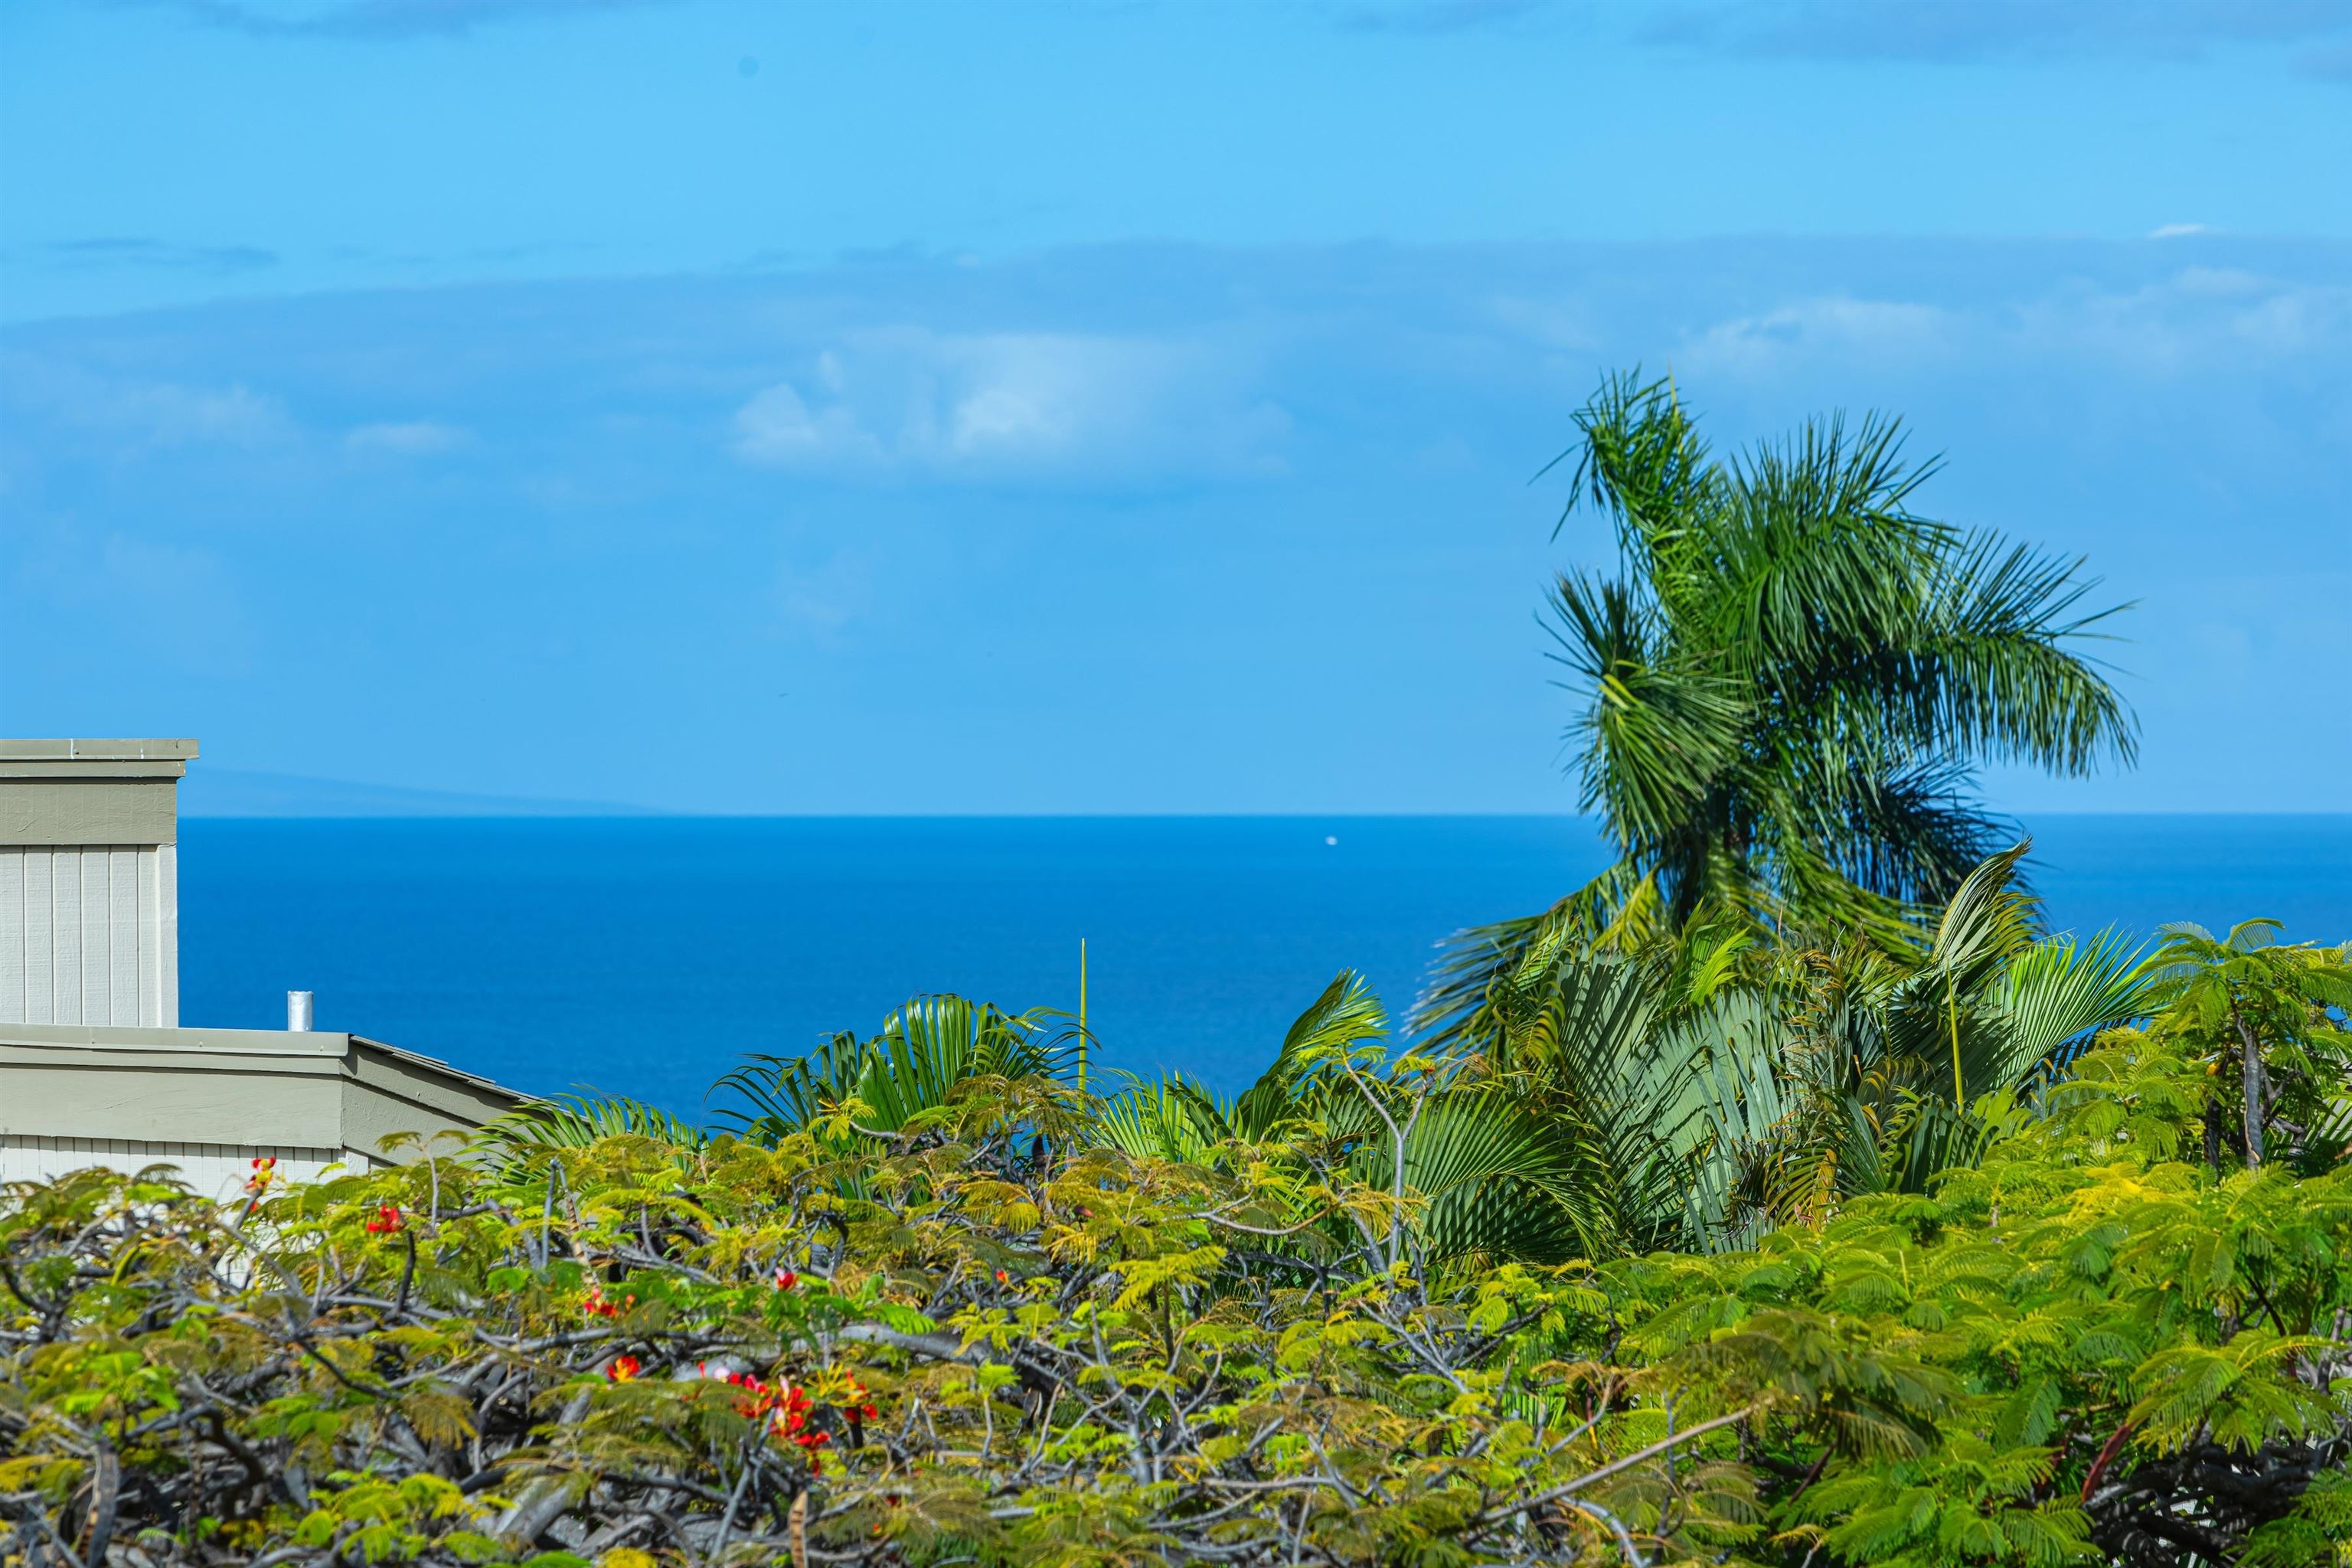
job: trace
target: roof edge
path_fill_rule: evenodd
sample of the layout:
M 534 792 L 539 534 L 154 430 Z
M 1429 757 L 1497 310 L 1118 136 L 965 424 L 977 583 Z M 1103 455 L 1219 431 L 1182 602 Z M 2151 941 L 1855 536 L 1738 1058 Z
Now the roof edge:
M 188 761 L 199 755 L 198 741 L 191 738 L 97 739 L 0 739 L 0 761 Z

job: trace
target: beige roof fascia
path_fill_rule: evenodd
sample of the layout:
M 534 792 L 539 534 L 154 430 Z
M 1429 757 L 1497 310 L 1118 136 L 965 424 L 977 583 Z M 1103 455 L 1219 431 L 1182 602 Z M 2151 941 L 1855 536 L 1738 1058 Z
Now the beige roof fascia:
M 393 1133 L 464 1133 L 522 1102 L 526 1097 L 444 1063 L 360 1037 L 334 1032 L 148 1028 L 0 1024 L 0 1135 L 340 1149 L 377 1161 L 414 1159 L 418 1150 L 384 1152 L 381 1141 Z
M 198 741 L 188 738 L 169 739 L 0 739 L 0 762 L 71 762 L 187 761 L 199 755 Z

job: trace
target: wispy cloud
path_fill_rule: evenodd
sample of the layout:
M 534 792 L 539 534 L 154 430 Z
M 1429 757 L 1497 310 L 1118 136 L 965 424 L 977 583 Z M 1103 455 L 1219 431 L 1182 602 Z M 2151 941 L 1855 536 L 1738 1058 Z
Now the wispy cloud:
M 1750 58 L 1967 62 L 2066 58 L 2202 58 L 2219 48 L 2251 47 L 2284 50 L 2300 73 L 2328 79 L 2352 79 L 2352 13 L 2338 0 L 1651 0 L 1641 5 L 1594 5 L 1586 0 L 1334 0 L 1323 7 L 1338 27 L 1351 32 L 1432 35 L 1506 27 L 1568 27 L 1643 45 Z
M 2215 231 L 2208 226 L 2197 223 L 2167 223 L 2149 231 L 2147 237 L 2151 239 L 2167 239 L 2199 237 L 2211 234 Z
M 174 10 L 200 24 L 266 37 L 404 38 L 460 36 L 485 26 L 512 22 L 559 21 L 652 4 L 666 4 L 668 0 L 307 0 L 270 5 L 263 0 L 117 0 L 123 5 Z
M 2020 298 L 1958 303 L 1823 296 L 1795 300 L 1763 312 L 1733 316 L 1686 332 L 1675 361 L 1696 374 L 1769 379 L 1802 364 L 1933 369 L 1962 364 L 2026 367 L 2058 362 L 2160 377 L 2246 364 L 2340 364 L 2352 359 L 2352 286 L 2285 279 L 2242 268 L 2191 267 L 2137 287 L 2117 289 L 2071 283 Z
M 1934 304 L 1827 296 L 1794 301 L 1758 314 L 1738 316 L 1710 325 L 1689 337 L 1676 362 L 1695 373 L 1755 375 L 1774 374 L 1790 356 L 1884 363 L 1942 356 L 1954 347 L 1959 321 L 1948 309 Z
M 2061 289 L 2020 306 L 2007 332 L 2018 353 L 2084 357 L 2096 363 L 2153 374 L 2175 375 L 2257 366 L 2282 368 L 2299 364 L 2340 367 L 2352 362 L 2352 285 L 2289 281 L 2243 268 L 2192 267 L 2132 289 Z
M 425 457 L 446 452 L 469 444 L 473 438 L 471 432 L 459 426 L 431 420 L 366 423 L 349 431 L 344 437 L 345 446 L 355 452 L 399 457 Z
M 1372 33 L 1446 34 L 1500 26 L 1537 17 L 1552 9 L 1546 0 L 1353 0 L 1328 7 L 1336 22 L 1346 30 Z
M 293 425 L 282 403 L 237 381 L 202 383 L 107 375 L 77 364 L 26 353 L 10 353 L 5 360 L 6 403 L 13 412 L 37 417 L 51 428 L 95 439 L 116 456 L 131 456 L 156 449 L 204 446 L 255 447 L 280 441 L 293 434 Z
M 1289 419 L 1277 405 L 1253 393 L 1239 367 L 1199 342 L 1062 332 L 949 333 L 903 328 L 858 334 L 820 353 L 803 374 L 771 384 L 746 400 L 732 417 L 733 450 L 754 465 L 849 473 L 917 472 L 972 477 L 1100 478 L 1175 470 L 1204 475 L 1268 471 L 1277 466 Z
M 15 264 L 30 263 L 58 268 L 83 270 L 125 268 L 157 268 L 215 275 L 243 273 L 273 267 L 279 259 L 275 251 L 251 245 L 192 245 L 143 237 L 103 236 L 9 247 L 8 259 Z
M 1746 57 L 1955 62 L 2059 57 L 2200 58 L 2217 48 L 2241 46 L 2303 47 L 2352 38 L 2352 14 L 2337 0 L 1941 0 L 1933 4 L 1885 0 L 1679 0 L 1653 7 L 1635 26 L 1635 37 L 1649 43 Z

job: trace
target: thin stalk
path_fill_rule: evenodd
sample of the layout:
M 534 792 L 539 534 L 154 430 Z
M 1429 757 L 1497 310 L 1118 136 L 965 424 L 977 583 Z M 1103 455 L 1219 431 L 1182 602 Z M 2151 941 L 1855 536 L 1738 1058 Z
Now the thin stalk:
M 1956 980 L 1948 969 L 1947 979 L 1948 1026 L 1951 1042 L 1954 1077 L 1954 1093 L 1953 1107 L 1957 1116 L 1962 1108 L 1964 1092 L 1960 1045 L 1957 1021 Z

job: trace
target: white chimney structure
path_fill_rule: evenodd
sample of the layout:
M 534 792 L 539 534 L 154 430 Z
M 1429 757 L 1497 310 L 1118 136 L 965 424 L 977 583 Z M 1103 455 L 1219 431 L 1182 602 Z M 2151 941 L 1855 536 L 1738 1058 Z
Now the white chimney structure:
M 194 740 L 0 740 L 0 1022 L 175 1028 L 178 1024 L 176 786 L 198 749 Z

